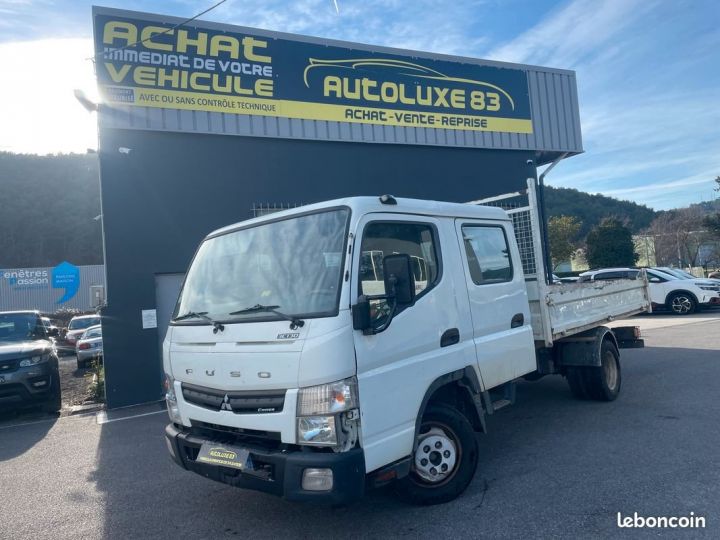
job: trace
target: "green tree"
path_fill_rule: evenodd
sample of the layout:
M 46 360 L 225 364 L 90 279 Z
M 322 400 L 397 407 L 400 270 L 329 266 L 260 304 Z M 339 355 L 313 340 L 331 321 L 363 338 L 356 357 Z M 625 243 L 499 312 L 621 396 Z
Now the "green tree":
M 703 225 L 713 237 L 720 239 L 720 213 L 716 213 L 713 215 L 709 215 L 705 217 L 703 221 Z
M 716 212 L 707 216 L 703 220 L 703 226 L 707 229 L 711 236 L 717 239 L 720 239 L 720 212 Z M 713 190 L 720 193 L 720 176 L 718 176 L 713 180 L 717 185 Z
M 637 259 L 634 247 L 631 231 L 615 218 L 607 218 L 589 232 L 586 239 L 586 257 L 591 268 L 616 267 L 633 266 Z
M 579 232 L 581 228 L 581 224 L 574 216 L 560 215 L 562 216 L 552 217 L 548 220 L 548 236 L 553 266 L 554 267 L 563 262 L 569 261 L 575 250 Z

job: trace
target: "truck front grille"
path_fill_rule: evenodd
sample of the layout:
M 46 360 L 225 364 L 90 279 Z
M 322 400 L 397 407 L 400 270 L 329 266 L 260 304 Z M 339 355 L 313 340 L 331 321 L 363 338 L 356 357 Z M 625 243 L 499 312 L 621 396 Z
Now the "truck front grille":
M 223 426 L 191 419 L 191 423 L 190 434 L 205 439 L 227 444 L 243 446 L 249 445 L 255 447 L 263 448 L 267 450 L 276 450 L 282 446 L 280 433 Z
M 185 402 L 215 411 L 225 410 L 240 414 L 256 414 L 281 412 L 283 409 L 286 391 L 282 390 L 258 391 L 225 391 L 203 387 L 182 382 L 182 392 Z

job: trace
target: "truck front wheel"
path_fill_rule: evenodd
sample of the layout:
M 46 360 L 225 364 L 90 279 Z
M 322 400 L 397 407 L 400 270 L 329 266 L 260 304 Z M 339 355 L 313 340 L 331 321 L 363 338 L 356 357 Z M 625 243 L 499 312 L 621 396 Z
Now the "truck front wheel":
M 430 407 L 424 414 L 419 432 L 409 475 L 396 483 L 397 490 L 403 498 L 414 504 L 427 505 L 439 504 L 451 501 L 460 495 L 468 486 L 475 474 L 478 460 L 478 446 L 476 434 L 467 418 L 455 408 L 444 405 Z
M 568 366 L 566 375 L 572 394 L 578 399 L 592 399 L 602 401 L 612 401 L 616 399 L 620 391 L 622 379 L 618 350 L 612 342 L 606 339 L 602 343 L 600 353 L 601 366 Z

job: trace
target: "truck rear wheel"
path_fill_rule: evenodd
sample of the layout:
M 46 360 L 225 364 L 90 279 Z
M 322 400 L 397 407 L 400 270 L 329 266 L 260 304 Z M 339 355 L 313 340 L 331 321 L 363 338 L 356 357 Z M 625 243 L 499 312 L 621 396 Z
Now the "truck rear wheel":
M 412 457 L 410 474 L 396 483 L 396 489 L 401 497 L 414 504 L 425 505 L 441 504 L 455 499 L 466 489 L 474 476 L 478 460 L 478 446 L 476 434 L 467 418 L 455 408 L 442 404 L 428 409 L 424 414 L 418 436 L 416 449 Z
M 601 366 L 568 366 L 566 376 L 573 396 L 579 399 L 592 399 L 602 401 L 614 401 L 619 394 L 622 381 L 618 350 L 612 342 L 606 339 L 602 343 L 600 353 Z

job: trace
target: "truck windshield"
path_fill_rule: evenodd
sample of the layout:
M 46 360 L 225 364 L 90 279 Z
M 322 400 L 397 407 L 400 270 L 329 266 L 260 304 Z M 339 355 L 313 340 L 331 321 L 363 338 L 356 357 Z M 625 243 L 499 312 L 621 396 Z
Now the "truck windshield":
M 270 222 L 227 233 L 207 240 L 201 245 L 189 270 L 173 318 L 182 318 L 182 324 L 213 324 L 209 321 L 240 322 L 254 320 L 272 320 L 282 318 L 271 310 L 248 309 L 259 305 L 275 308 L 284 315 L 309 318 L 334 315 L 338 310 L 343 258 L 350 209 L 340 208 Z

